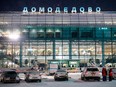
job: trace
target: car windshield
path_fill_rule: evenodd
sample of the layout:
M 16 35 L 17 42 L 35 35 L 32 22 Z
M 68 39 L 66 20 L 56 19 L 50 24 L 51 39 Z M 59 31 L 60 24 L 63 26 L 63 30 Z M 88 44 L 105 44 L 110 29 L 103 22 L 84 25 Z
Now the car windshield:
M 112 69 L 113 72 L 116 72 L 116 69 Z
M 8 71 L 10 72 L 5 72 L 5 76 L 8 77 L 13 77 L 17 76 L 17 73 L 16 72 Z
M 56 72 L 67 72 L 64 70 L 59 70 Z
M 29 74 L 39 74 L 39 72 L 29 72 Z
M 18 75 L 26 75 L 23 73 L 18 73 Z
M 98 68 L 87 68 L 87 71 L 99 71 Z

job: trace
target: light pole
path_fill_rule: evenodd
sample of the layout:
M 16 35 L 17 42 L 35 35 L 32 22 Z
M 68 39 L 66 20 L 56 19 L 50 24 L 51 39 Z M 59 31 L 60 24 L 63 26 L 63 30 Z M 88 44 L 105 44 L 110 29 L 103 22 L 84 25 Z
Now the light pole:
M 18 40 L 20 36 L 19 31 L 18 33 L 16 32 L 12 32 L 14 33 L 10 33 L 8 37 L 12 43 L 11 44 L 11 51 L 12 55 L 11 53 L 12 57 L 11 56 L 12 64 L 12 69 L 14 66 L 13 67 L 13 62 L 14 58 L 13 60 L 14 56 L 14 50 L 13 52 L 14 48 L 13 49 L 14 45 L 14 41 L 17 41 Z
M 105 33 L 104 35 L 105 31 L 109 30 L 108 29 L 107 27 L 102 27 L 98 29 L 101 30 L 102 34 L 102 66 L 106 65 L 105 64 L 105 63 L 104 60 L 105 62 L 104 55 L 104 41 L 105 35 L 104 37 Z
M 12 40 L 11 46 L 12 46 L 11 48 L 12 52 L 11 50 L 12 55 L 11 53 L 12 59 L 11 57 L 12 63 L 12 68 L 13 66 L 13 59 L 14 61 L 13 56 L 14 58 L 13 54 L 14 56 L 13 50 L 13 42 Z
M 83 53 L 84 57 L 84 68 L 85 66 L 85 59 L 86 51 L 84 49 Z

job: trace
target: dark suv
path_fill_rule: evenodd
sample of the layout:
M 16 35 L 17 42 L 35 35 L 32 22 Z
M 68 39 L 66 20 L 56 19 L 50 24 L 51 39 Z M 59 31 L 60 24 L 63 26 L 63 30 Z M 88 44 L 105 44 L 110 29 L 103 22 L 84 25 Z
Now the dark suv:
M 15 82 L 20 83 L 20 79 L 16 72 L 17 71 L 11 70 L 5 70 L 7 71 L 3 71 L 0 78 L 0 81 L 4 83 L 7 82 Z

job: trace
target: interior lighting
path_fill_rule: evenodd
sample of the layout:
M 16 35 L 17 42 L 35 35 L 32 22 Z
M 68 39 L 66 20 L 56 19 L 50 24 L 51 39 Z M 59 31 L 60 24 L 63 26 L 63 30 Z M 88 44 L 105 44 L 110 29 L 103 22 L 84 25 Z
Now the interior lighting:
M 39 29 L 39 32 L 43 32 L 45 31 L 41 29 L 40 31 Z
M 57 29 L 56 32 L 60 32 L 61 31 Z
M 37 31 L 34 29 L 31 31 L 34 33 Z
M 52 30 L 50 29 L 48 30 L 46 31 L 48 32 L 52 32 Z
M 18 40 L 20 37 L 20 35 L 16 33 L 10 33 L 8 37 L 12 40 Z

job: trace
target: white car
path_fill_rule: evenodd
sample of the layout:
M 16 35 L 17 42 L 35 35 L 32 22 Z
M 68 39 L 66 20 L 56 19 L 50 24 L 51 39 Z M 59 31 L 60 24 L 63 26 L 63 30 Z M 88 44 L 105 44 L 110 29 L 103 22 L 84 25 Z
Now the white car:
M 26 78 L 24 73 L 23 72 L 19 72 L 21 73 L 18 73 L 18 75 L 20 79 L 21 80 L 25 80 L 25 78 Z
M 112 68 L 113 75 L 113 79 L 116 79 L 116 68 Z
M 36 71 L 30 71 L 26 73 L 26 77 L 25 80 L 26 82 L 33 81 L 37 81 L 41 82 L 41 76 L 40 72 Z
M 98 67 L 88 67 L 84 68 L 83 72 L 81 74 L 81 79 L 84 80 L 88 80 L 92 79 L 100 81 L 101 77 L 101 74 Z
M 60 79 L 61 80 L 67 80 L 68 82 L 68 73 L 64 70 L 57 70 L 54 75 L 54 79 L 55 81 Z

